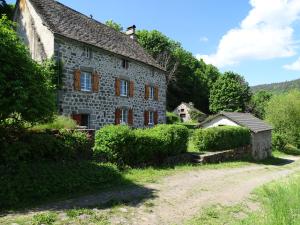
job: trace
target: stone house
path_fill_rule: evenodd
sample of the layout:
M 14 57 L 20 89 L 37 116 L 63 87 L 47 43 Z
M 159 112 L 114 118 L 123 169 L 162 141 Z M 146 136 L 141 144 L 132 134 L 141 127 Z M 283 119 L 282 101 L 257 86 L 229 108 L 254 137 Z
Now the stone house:
M 126 33 L 119 32 L 60 3 L 53 0 L 17 0 L 14 20 L 18 23 L 17 32 L 28 47 L 34 60 L 41 61 L 53 57 L 63 64 L 61 79 L 62 87 L 58 95 L 58 105 L 60 114 L 73 117 L 79 124 L 95 130 L 107 124 L 126 124 L 136 127 L 146 127 L 165 122 L 166 104 L 166 73 L 155 60 L 138 44 L 135 34 L 135 26 L 129 27 Z
M 188 103 L 182 102 L 180 105 L 175 108 L 173 112 L 181 118 L 182 122 L 187 122 L 192 120 L 191 116 L 191 112 L 194 111 L 201 115 L 199 119 L 203 121 L 205 119 L 206 115 L 194 107 L 194 104 L 192 102 Z
M 253 158 L 257 160 L 261 160 L 271 156 L 272 150 L 272 127 L 263 121 L 255 117 L 249 113 L 227 112 L 222 112 L 208 119 L 199 125 L 201 126 L 199 127 L 206 128 L 221 126 L 240 126 L 248 128 L 251 132 L 251 144 L 252 154 Z

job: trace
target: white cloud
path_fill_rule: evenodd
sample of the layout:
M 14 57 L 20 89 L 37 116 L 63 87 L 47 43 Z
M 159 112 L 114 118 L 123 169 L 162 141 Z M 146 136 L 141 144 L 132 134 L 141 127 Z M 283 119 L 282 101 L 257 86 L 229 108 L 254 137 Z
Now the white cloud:
M 200 38 L 200 42 L 208 42 L 209 39 L 205 36 L 204 36 Z
M 300 71 L 300 56 L 296 61 L 290 64 L 287 64 L 283 66 L 285 69 L 289 70 Z
M 229 30 L 220 40 L 216 53 L 209 55 L 196 54 L 197 58 L 203 58 L 208 63 L 221 67 L 228 65 L 238 64 L 240 61 L 248 59 L 268 59 L 292 56 L 296 54 L 296 43 L 293 39 L 293 31 L 292 24 L 299 19 L 300 9 L 300 0 L 249 0 L 252 8 L 247 16 L 241 23 L 239 27 Z

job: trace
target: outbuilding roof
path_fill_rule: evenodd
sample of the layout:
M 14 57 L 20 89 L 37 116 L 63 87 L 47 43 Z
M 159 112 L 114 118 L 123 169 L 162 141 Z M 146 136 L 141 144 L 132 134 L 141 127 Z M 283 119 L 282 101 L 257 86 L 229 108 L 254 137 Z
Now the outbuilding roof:
M 272 126 L 271 126 L 262 120 L 256 117 L 249 113 L 229 112 L 221 112 L 215 116 L 210 118 L 202 123 L 201 124 L 201 125 L 208 122 L 213 120 L 214 119 L 219 116 L 224 116 L 234 122 L 240 125 L 241 126 L 249 128 L 252 132 L 257 133 L 264 131 L 272 130 L 273 129 Z
M 137 41 L 132 39 L 127 35 L 121 32 L 115 30 L 66 6 L 54 0 L 29 0 L 32 4 L 44 23 L 53 33 L 82 42 L 92 45 L 111 52 L 120 55 L 130 58 L 163 70 L 159 64 L 147 53 L 145 49 L 140 46 Z

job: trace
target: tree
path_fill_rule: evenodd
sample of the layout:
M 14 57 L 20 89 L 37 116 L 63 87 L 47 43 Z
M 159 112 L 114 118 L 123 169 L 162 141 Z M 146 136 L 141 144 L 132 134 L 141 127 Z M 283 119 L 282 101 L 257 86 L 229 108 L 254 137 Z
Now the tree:
M 254 94 L 251 98 L 251 100 L 249 104 L 249 111 L 259 118 L 262 119 L 264 119 L 265 115 L 265 108 L 270 100 L 272 96 L 272 94 L 266 91 L 262 90 Z
M 117 31 L 122 32 L 123 30 L 123 29 L 122 25 L 117 23 L 112 20 L 109 20 L 105 22 L 106 25 L 116 30 Z
M 217 80 L 213 85 L 210 94 L 210 110 L 215 113 L 222 111 L 233 111 L 244 112 L 249 101 L 251 97 L 250 89 L 248 84 L 243 77 L 238 74 L 231 72 L 225 72 L 224 75 L 220 76 Z
M 11 21 L 13 18 L 14 9 L 15 5 L 9 4 L 7 4 L 5 0 L 0 0 L 0 18 L 4 13 Z
M 300 90 L 294 90 L 287 93 L 279 95 L 274 95 L 271 99 L 266 108 L 266 120 L 272 124 L 275 132 L 280 134 L 284 134 L 290 144 L 293 144 L 299 148 L 300 148 Z
M 51 118 L 55 109 L 55 102 L 54 87 L 51 82 L 51 73 L 47 68 L 40 65 L 32 60 L 26 48 L 19 38 L 14 30 L 14 24 L 5 17 L 4 15 L 0 20 L 0 59 L 1 63 L 0 72 L 0 122 L 4 122 L 7 118 L 20 118 L 29 122 L 33 122 L 44 121 Z

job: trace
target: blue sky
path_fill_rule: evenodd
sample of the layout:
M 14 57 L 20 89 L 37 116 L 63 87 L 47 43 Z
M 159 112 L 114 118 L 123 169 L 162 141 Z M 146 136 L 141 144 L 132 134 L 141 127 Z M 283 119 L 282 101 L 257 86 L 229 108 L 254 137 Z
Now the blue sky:
M 124 1 L 114 0 L 107 1 L 85 0 L 58 0 L 64 4 L 87 15 L 92 14 L 95 19 L 101 22 L 111 19 L 121 24 L 125 27 L 135 24 L 138 29 L 145 29 L 149 30 L 156 29 L 162 32 L 171 38 L 182 43 L 183 47 L 192 52 L 195 56 L 215 65 L 222 71 L 232 70 L 244 76 L 251 85 L 284 81 L 300 78 L 300 23 L 299 19 L 300 13 L 300 0 L 192 0 L 153 0 L 149 1 L 131 0 Z M 10 0 L 9 3 L 15 2 Z

